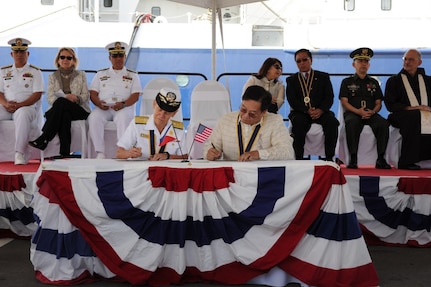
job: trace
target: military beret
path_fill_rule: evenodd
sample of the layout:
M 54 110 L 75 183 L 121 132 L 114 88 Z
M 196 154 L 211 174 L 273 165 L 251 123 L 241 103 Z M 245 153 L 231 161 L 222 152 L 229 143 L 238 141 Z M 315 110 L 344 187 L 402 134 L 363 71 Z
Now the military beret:
M 372 49 L 366 47 L 362 47 L 355 50 L 350 53 L 350 57 L 354 59 L 363 59 L 370 60 L 371 57 L 373 57 L 373 53 L 374 54 Z

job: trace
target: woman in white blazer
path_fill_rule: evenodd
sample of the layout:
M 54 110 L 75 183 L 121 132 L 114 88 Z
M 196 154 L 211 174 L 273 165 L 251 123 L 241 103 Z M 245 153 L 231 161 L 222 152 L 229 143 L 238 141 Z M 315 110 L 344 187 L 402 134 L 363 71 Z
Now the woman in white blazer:
M 42 135 L 28 144 L 34 147 L 43 150 L 47 147 L 48 143 L 58 134 L 60 141 L 60 155 L 67 158 L 70 154 L 71 134 L 71 121 L 87 119 L 90 112 L 89 101 L 89 95 L 86 75 L 84 71 L 76 70 L 78 66 L 79 62 L 75 52 L 72 48 L 64 47 L 59 49 L 54 62 L 58 70 L 49 75 L 47 101 L 51 105 L 45 114 L 46 121 L 42 129 Z
M 262 87 L 266 90 L 270 92 L 272 96 L 272 101 L 271 105 L 268 110 L 268 112 L 275 113 L 280 109 L 284 102 L 285 96 L 285 88 L 283 83 L 278 79 L 282 74 L 282 65 L 281 61 L 276 58 L 271 57 L 266 59 L 262 65 L 257 73 L 252 75 L 245 84 L 243 88 L 243 94 L 249 86 L 257 85 Z

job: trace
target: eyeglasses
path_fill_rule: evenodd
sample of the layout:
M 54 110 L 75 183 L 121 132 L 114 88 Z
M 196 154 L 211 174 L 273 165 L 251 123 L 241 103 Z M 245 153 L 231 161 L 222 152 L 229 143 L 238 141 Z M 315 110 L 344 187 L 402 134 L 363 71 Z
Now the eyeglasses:
M 246 108 L 242 107 L 240 109 L 240 113 L 243 114 L 247 114 L 249 118 L 257 118 L 260 114 L 260 112 L 254 112 L 256 111 L 248 112 L 248 110 Z
M 403 57 L 402 60 L 405 61 L 415 61 L 418 59 L 416 58 L 409 58 Z
M 111 54 L 111 57 L 114 58 L 122 58 L 126 55 L 124 54 Z
M 299 63 L 303 62 L 307 62 L 310 58 L 308 56 L 307 58 L 298 59 L 297 58 L 296 63 L 300 64 Z
M 73 56 L 66 56 L 62 55 L 58 57 L 62 60 L 66 59 L 70 61 L 73 59 Z
M 281 65 L 277 64 L 275 64 L 272 66 L 276 69 L 281 70 L 283 69 Z

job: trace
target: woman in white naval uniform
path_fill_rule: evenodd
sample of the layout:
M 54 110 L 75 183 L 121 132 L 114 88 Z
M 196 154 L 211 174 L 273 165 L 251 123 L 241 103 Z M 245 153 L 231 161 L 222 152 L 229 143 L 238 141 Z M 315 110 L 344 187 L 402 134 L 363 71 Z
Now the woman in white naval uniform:
M 95 107 L 88 118 L 89 126 L 89 134 L 97 154 L 96 158 L 105 158 L 104 127 L 108 121 L 114 121 L 117 128 L 117 140 L 120 139 L 125 130 L 135 115 L 135 105 L 142 91 L 140 80 L 137 73 L 126 68 L 125 65 L 127 44 L 123 42 L 114 42 L 107 45 L 106 48 L 109 52 L 109 58 L 112 64 L 112 67 L 98 71 L 93 80 L 90 86 L 90 98 Z
M 148 116 L 137 116 L 129 125 L 123 135 L 118 142 L 117 158 L 122 159 L 135 158 L 139 158 L 151 160 L 184 159 L 188 158 L 188 154 L 183 154 L 186 150 L 185 135 L 182 122 L 172 120 L 180 107 L 180 101 L 176 101 L 176 94 L 163 87 L 157 95 L 153 103 L 153 114 Z

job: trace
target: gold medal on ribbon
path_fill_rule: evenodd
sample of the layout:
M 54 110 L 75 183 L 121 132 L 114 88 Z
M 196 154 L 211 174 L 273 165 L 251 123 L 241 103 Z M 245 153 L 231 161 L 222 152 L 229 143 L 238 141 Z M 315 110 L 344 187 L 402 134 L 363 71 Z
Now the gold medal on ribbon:
M 366 101 L 364 100 L 361 101 L 361 106 L 362 108 L 366 108 Z
M 304 98 L 304 102 L 306 106 L 311 107 L 311 98 L 310 98 L 312 87 L 314 75 L 314 69 L 313 71 L 312 69 L 311 74 L 306 80 L 302 75 L 299 75 L 299 81 L 302 92 L 302 94 Z

